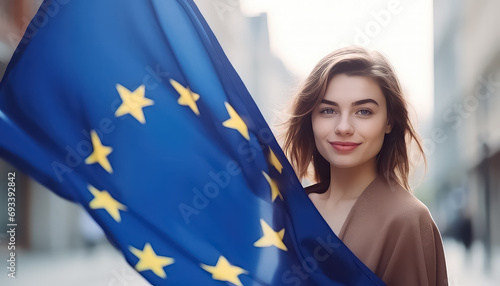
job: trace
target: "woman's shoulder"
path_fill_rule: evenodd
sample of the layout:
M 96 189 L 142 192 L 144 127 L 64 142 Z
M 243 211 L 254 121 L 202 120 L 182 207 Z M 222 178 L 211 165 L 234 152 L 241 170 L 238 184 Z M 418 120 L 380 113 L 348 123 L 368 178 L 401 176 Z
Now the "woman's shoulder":
M 396 182 L 389 182 L 382 178 L 380 185 L 375 186 L 376 190 L 371 194 L 379 198 L 376 203 L 380 205 L 376 207 L 386 216 L 386 219 L 392 220 L 393 223 L 398 225 L 407 227 L 411 225 L 434 224 L 434 221 L 428 207 L 423 203 L 412 193 L 404 188 Z
M 365 219 L 370 216 L 372 220 L 387 222 L 391 222 L 395 224 L 405 224 L 407 227 L 410 222 L 421 223 L 434 223 L 431 215 L 426 205 L 417 198 L 409 191 L 396 182 L 387 180 L 382 176 L 378 176 L 367 188 L 362 194 L 354 206 L 353 214 L 353 218 Z M 312 199 L 316 196 L 325 192 L 328 188 L 328 184 L 321 183 L 317 183 L 304 188 L 305 192 Z

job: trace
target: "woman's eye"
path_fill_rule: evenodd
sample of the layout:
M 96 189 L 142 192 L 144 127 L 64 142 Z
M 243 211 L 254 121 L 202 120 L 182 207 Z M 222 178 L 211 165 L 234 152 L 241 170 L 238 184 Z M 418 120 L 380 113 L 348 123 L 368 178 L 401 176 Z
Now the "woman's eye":
M 372 111 L 367 109 L 363 109 L 358 111 L 357 112 L 356 114 L 364 116 L 368 116 L 372 114 Z
M 330 108 L 326 108 L 322 110 L 321 109 L 320 113 L 327 114 L 333 114 L 337 113 L 332 109 Z

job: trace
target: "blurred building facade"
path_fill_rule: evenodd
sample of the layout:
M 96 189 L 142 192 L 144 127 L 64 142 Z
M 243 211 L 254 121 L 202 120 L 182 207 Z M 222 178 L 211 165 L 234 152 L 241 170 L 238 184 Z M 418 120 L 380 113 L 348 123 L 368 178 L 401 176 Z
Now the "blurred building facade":
M 434 0 L 435 94 L 434 126 L 427 142 L 433 184 L 440 203 L 439 210 L 440 216 L 447 219 L 443 222 L 444 234 L 461 239 L 466 243 L 472 239 L 479 240 L 484 244 L 487 253 L 491 253 L 492 248 L 500 247 L 500 178 L 500 91 L 500 28 L 497 15 L 500 10 L 500 1 L 492 0 L 475 1 L 471 0 Z
M 240 11 L 239 0 L 201 0 L 195 1 L 212 29 L 218 38 L 227 55 L 246 85 L 267 121 L 271 124 L 273 113 L 290 95 L 290 86 L 295 82 L 295 77 L 288 71 L 280 60 L 270 50 L 266 13 L 253 16 L 246 16 Z M 22 242 L 21 248 L 30 251 L 64 251 L 81 248 L 90 241 L 99 242 L 99 234 L 89 221 L 87 216 L 79 206 L 68 202 L 56 196 L 36 182 L 18 172 L 19 177 L 17 181 L 18 189 L 16 201 L 22 221 L 18 223 L 21 229 L 17 234 Z M 41 2 L 33 0 L 0 0 L 0 76 L 2 76 L 7 64 L 29 21 L 36 12 Z M 0 174 L 6 174 L 14 169 L 0 159 Z M 0 184 L 7 185 L 7 176 L 0 178 Z M 6 214 L 0 213 L 0 221 L 7 221 Z M 6 199 L 7 193 L 1 189 L 0 197 Z M 0 244 L 6 241 L 0 236 Z M 6 229 L 1 229 L 1 233 L 5 233 Z

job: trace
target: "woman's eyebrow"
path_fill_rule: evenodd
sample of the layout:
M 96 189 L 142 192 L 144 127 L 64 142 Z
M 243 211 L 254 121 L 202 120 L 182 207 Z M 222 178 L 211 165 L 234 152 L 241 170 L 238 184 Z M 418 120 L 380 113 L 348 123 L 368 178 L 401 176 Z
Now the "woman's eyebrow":
M 367 103 L 372 103 L 378 106 L 380 105 L 373 99 L 362 99 L 364 100 L 359 100 L 352 103 L 352 107 L 353 106 L 361 105 Z M 339 104 L 330 100 L 322 99 L 321 103 L 329 104 L 330 105 L 337 106 L 338 108 Z

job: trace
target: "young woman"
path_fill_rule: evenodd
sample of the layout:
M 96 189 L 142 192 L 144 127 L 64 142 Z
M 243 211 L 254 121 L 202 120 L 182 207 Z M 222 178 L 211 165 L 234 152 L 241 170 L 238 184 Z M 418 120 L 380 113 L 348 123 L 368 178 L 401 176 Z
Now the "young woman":
M 426 206 L 411 194 L 408 179 L 410 169 L 409 144 L 414 141 L 419 152 L 424 156 L 422 146 L 410 120 L 400 84 L 392 67 L 380 53 L 368 51 L 358 46 L 338 50 L 326 56 L 318 63 L 299 90 L 291 105 L 291 117 L 285 124 L 283 149 L 289 158 L 300 180 L 307 177 L 311 166 L 316 184 L 306 188 L 309 197 L 333 231 L 350 249 L 355 255 L 388 285 L 447 285 L 447 275 L 443 248 L 440 234 Z

